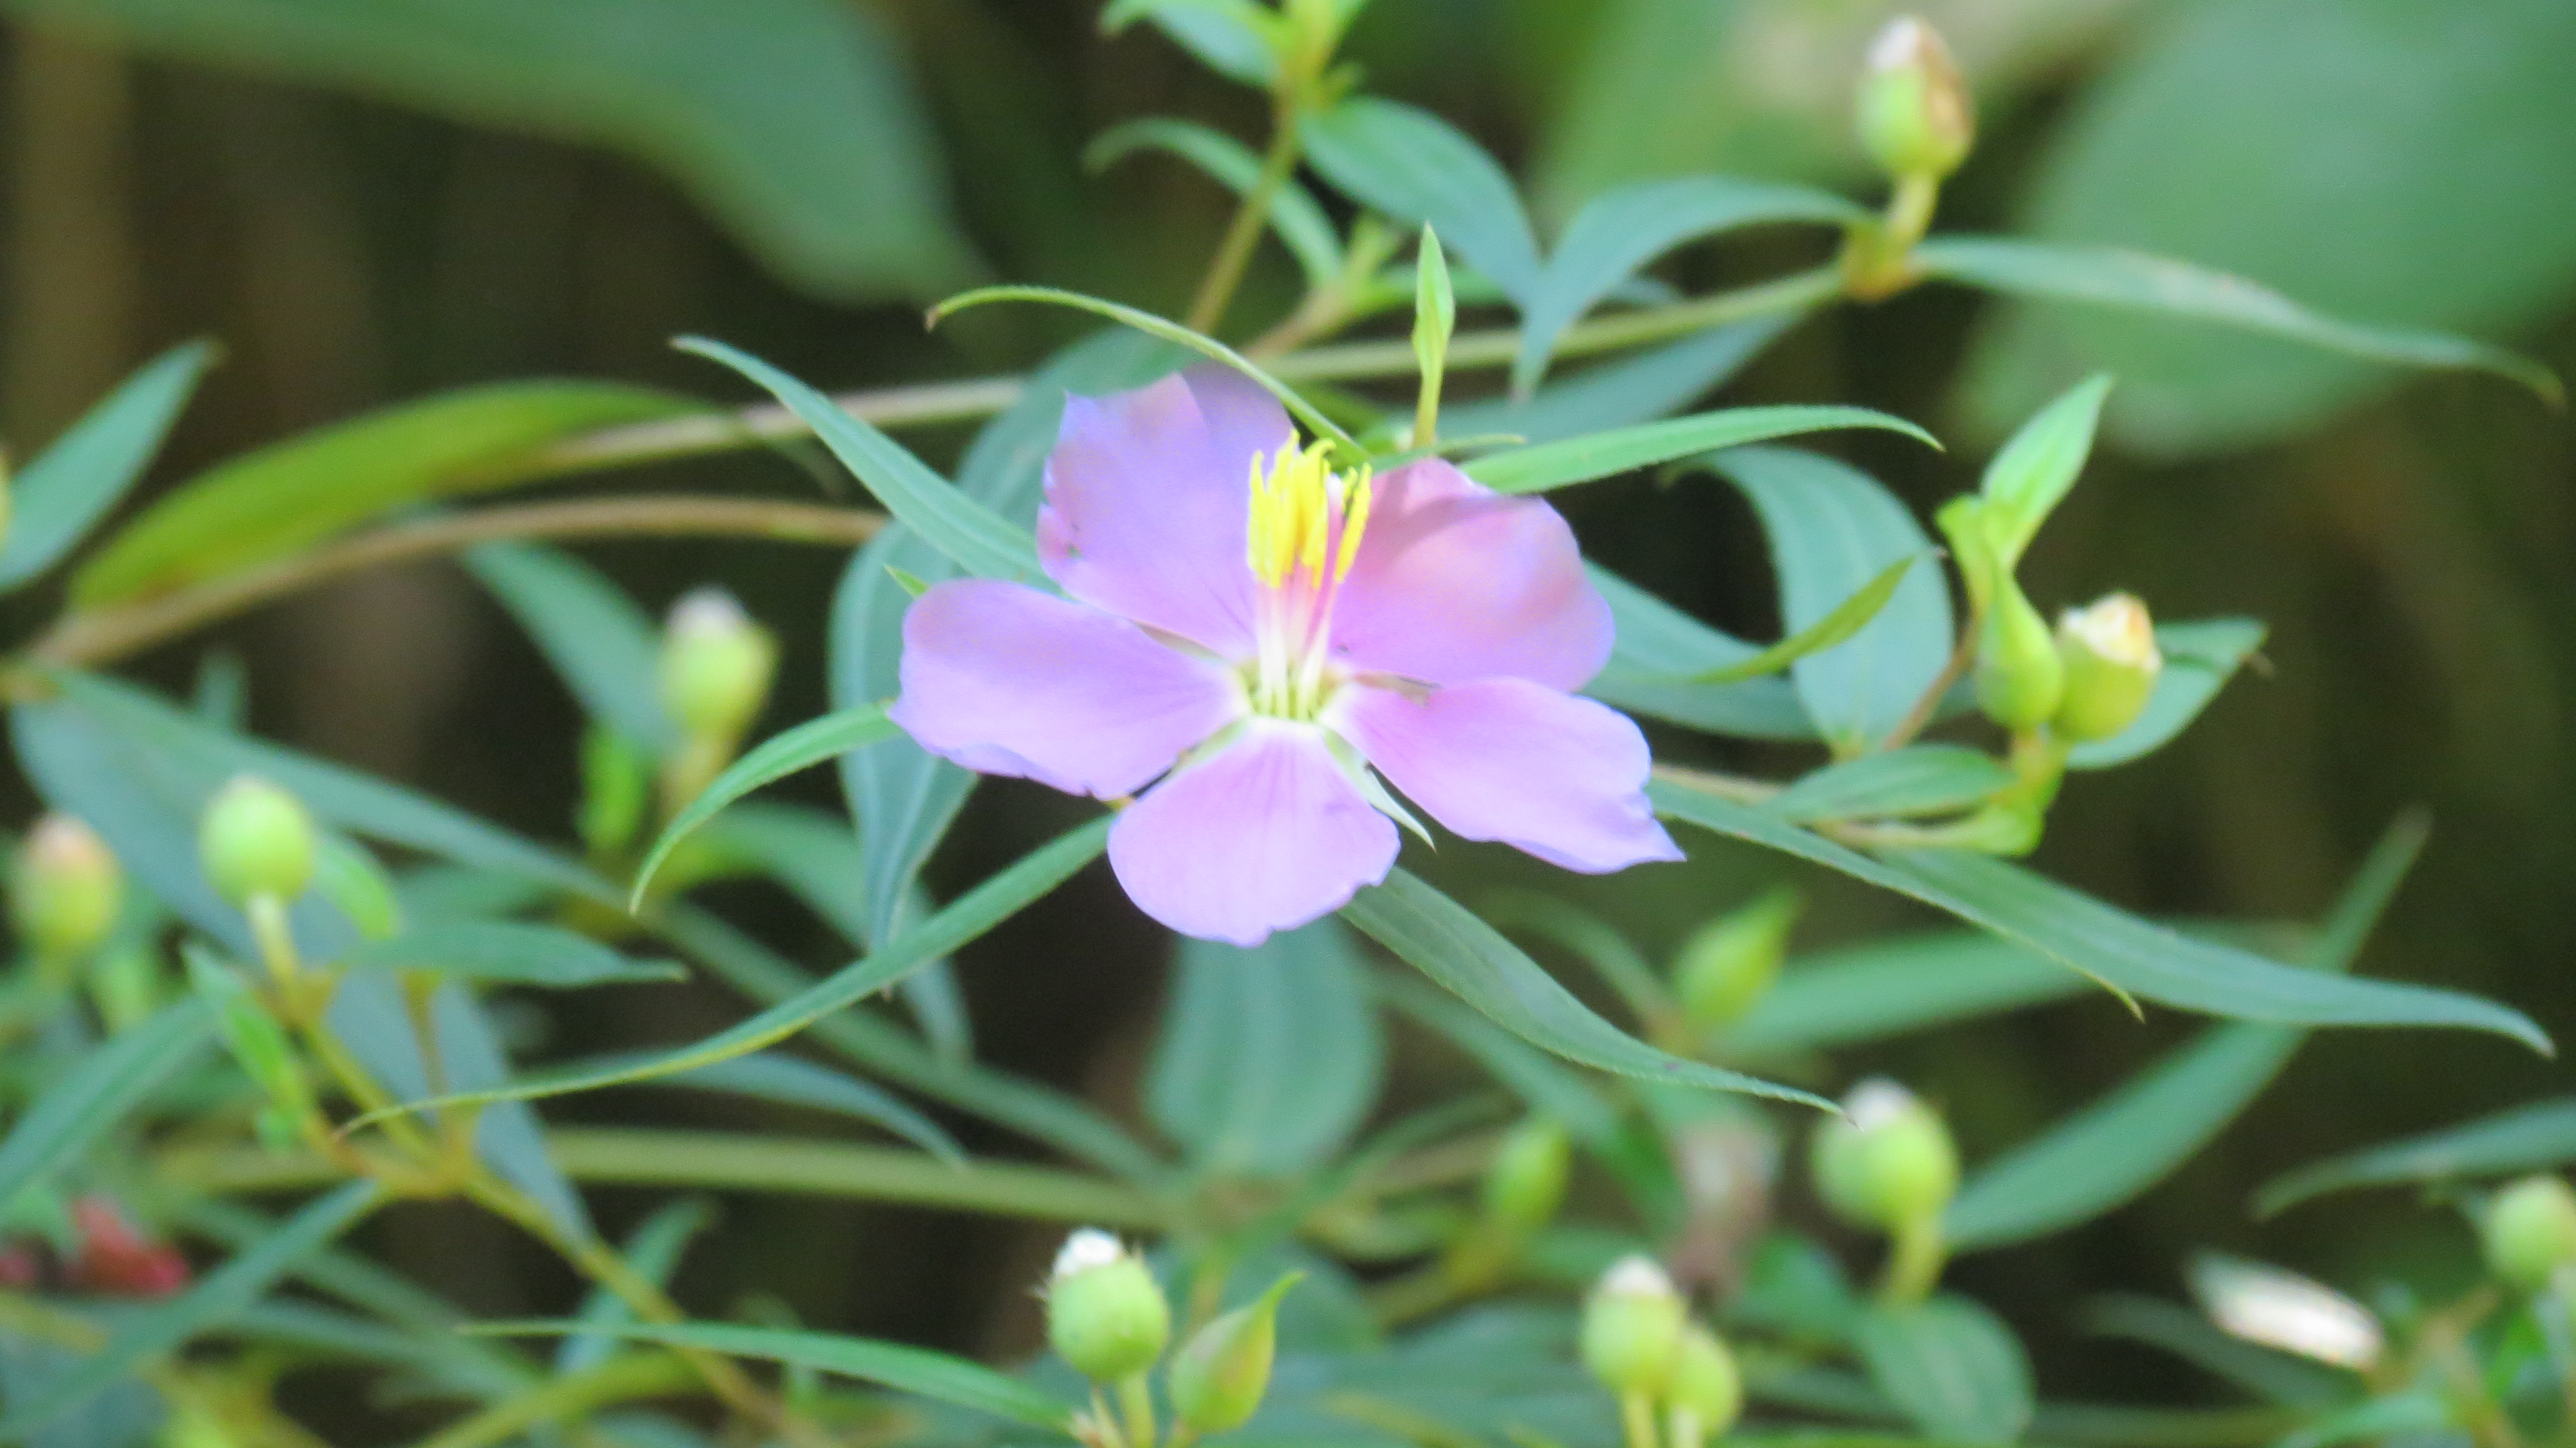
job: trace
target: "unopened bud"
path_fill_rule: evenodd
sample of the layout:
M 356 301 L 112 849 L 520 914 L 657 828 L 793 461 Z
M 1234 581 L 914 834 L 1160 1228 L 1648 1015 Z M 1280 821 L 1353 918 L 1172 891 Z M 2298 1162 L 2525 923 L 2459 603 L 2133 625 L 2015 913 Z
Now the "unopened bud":
M 2480 1225 L 2486 1263 L 2495 1276 L 2529 1292 L 2546 1287 L 2561 1269 L 2576 1264 L 2576 1195 L 2559 1176 L 2543 1174 L 2524 1178 L 2500 1190 L 2491 1200 Z
M 1119 1382 L 1149 1367 L 1161 1356 L 1170 1334 L 1170 1307 L 1146 1264 L 1108 1232 L 1086 1227 L 1069 1236 L 1053 1265 L 1046 1291 L 1049 1343 L 1063 1360 L 1094 1382 Z
M 1178 1353 L 1169 1371 L 1167 1384 L 1176 1418 L 1197 1437 L 1230 1431 L 1252 1418 L 1266 1394 L 1276 1352 L 1276 1316 L 1281 1298 L 1303 1276 L 1294 1272 L 1279 1279 L 1255 1302 L 1215 1318 L 1194 1334 Z
M 239 775 L 216 792 L 201 816 L 199 838 L 201 859 L 208 878 L 227 901 L 238 907 L 262 893 L 289 902 L 301 895 L 314 872 L 315 824 L 299 799 L 279 786 L 251 775 Z
M 1708 1438 L 1725 1432 L 1740 1414 L 1743 1398 L 1741 1375 L 1731 1352 L 1713 1332 L 1695 1321 L 1685 1325 L 1674 1358 L 1667 1394 L 1669 1420 L 1674 1431 L 1668 1435 L 1668 1448 L 1699 1448 Z
M 1552 1119 L 1534 1117 L 1513 1128 L 1496 1151 L 1481 1185 L 1485 1219 L 1515 1241 L 1525 1240 L 1553 1220 L 1564 1199 L 1570 1174 L 1571 1144 L 1566 1128 Z
M 777 663 L 777 645 L 768 631 L 750 619 L 730 593 L 715 587 L 701 587 L 683 596 L 670 611 L 659 666 L 660 697 L 670 716 L 685 734 L 699 738 L 738 739 L 765 705 Z
M 2114 593 L 2080 610 L 2068 610 L 2060 619 L 2056 637 L 2064 668 L 2064 691 L 2053 727 L 2059 736 L 2073 742 L 2108 739 L 2122 732 L 2137 720 L 2153 694 L 2163 665 L 2149 612 L 2140 600 L 2127 593 Z
M 1856 130 L 1862 147 L 1876 165 L 1890 177 L 1944 179 L 1965 160 L 1974 138 L 1973 101 L 1945 44 L 1929 25 L 1914 16 L 1901 16 L 1888 23 L 1871 45 L 1856 101 Z
M 71 815 L 48 814 L 33 827 L 16 857 L 10 880 L 11 917 L 24 943 L 41 959 L 73 960 L 87 955 L 105 940 L 115 922 L 122 900 L 123 875 L 115 855 L 88 825 Z
M 1975 670 L 1975 688 L 1978 702 L 1988 717 L 2009 730 L 2028 730 L 2047 722 L 2056 714 L 2065 692 L 2065 666 L 2047 623 L 2009 575 L 1995 578 L 1978 642 Z
M 1818 1193 L 1835 1214 L 1851 1224 L 1889 1231 L 1930 1219 L 1946 1206 L 1959 1184 L 1959 1162 L 1949 1131 L 1938 1115 L 1901 1085 L 1882 1077 L 1862 1081 L 1844 1101 L 1844 1116 L 1823 1121 L 1813 1136 L 1811 1164 Z
M 1703 1033 L 1730 1025 L 1747 1015 L 1770 989 L 1785 957 L 1788 937 L 1804 906 L 1800 895 L 1782 888 L 1704 925 L 1682 945 L 1672 974 L 1685 1019 Z
M 1599 1382 L 1619 1396 L 1661 1397 L 1671 1381 L 1686 1319 L 1685 1304 L 1662 1267 L 1642 1254 L 1622 1258 L 1605 1273 L 1585 1299 L 1580 1324 L 1580 1349 L 1585 1366 Z

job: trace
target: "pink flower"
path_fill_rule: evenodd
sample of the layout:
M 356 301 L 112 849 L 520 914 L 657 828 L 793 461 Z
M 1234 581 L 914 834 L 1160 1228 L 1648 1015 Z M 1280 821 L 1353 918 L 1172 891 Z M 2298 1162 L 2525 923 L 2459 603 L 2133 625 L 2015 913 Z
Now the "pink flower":
M 1650 753 L 1632 721 L 1573 693 L 1607 661 L 1614 627 L 1563 520 L 1543 501 L 1497 496 L 1442 460 L 1415 461 L 1380 477 L 1329 470 L 1320 447 L 1300 451 L 1287 414 L 1268 394 L 1233 373 L 1208 369 L 1106 399 L 1071 398 L 1048 467 L 1037 541 L 1045 570 L 1070 598 L 996 580 L 947 581 L 909 610 L 895 720 L 926 748 L 966 766 L 1107 799 L 1142 793 L 1113 824 L 1107 850 L 1120 883 L 1144 912 L 1182 933 L 1247 946 L 1336 910 L 1392 867 L 1402 813 L 1377 776 L 1463 838 L 1506 842 L 1567 869 L 1598 873 L 1681 856 L 1644 799 Z

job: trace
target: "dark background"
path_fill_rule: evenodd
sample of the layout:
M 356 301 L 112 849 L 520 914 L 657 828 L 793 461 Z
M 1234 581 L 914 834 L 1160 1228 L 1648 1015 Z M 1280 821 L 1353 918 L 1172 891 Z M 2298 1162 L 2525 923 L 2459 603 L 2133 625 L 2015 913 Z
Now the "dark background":
M 1088 6 L 1052 0 L 903 0 L 865 11 L 918 93 L 912 137 L 789 129 L 771 139 L 820 153 L 901 143 L 928 182 L 913 270 L 857 263 L 821 278 L 706 211 L 627 119 L 575 127 L 263 42 L 227 51 L 135 18 L 153 7 L 104 1 L 1 6 L 0 435 L 27 456 L 138 361 L 189 335 L 219 337 L 228 353 L 176 435 L 155 487 L 240 450 L 383 403 L 480 380 L 550 373 L 627 379 L 730 399 L 742 389 L 664 344 L 691 330 L 726 338 L 834 389 L 1011 370 L 1069 334 L 1052 316 L 995 312 L 925 337 L 915 303 L 977 272 L 1081 288 L 1177 313 L 1228 211 L 1222 192 L 1166 159 L 1085 175 L 1082 142 L 1122 118 L 1178 112 L 1259 142 L 1264 106 L 1147 30 L 1104 40 Z M 1810 321 L 1732 389 L 1727 400 L 1850 400 L 1925 420 L 1953 452 L 1846 445 L 1924 510 L 1971 483 L 1997 430 L 2090 364 L 2123 374 L 2111 439 L 2024 574 L 2043 608 L 2127 586 L 2171 618 L 2246 612 L 2271 623 L 2264 668 L 2237 681 L 2190 735 L 2143 764 L 2069 785 L 2038 863 L 2145 913 L 2312 919 L 2398 810 L 2430 806 L 2434 841 L 2362 968 L 2500 996 L 2564 1038 L 2576 1032 L 2576 799 L 2568 740 L 2576 552 L 2566 420 L 2485 378 L 2406 378 L 2193 332 L 2016 315 L 1960 293 L 1923 293 Z M 2576 27 L 2563 0 L 1956 0 L 1932 10 L 1979 82 L 1986 133 L 1945 203 L 1944 225 L 2137 244 L 2244 271 L 2347 315 L 2477 331 L 2576 372 Z M 1635 176 L 1726 168 L 1859 185 L 1840 117 L 1858 47 L 1885 9 L 1850 0 L 1378 0 L 1351 40 L 1372 88 L 1440 109 L 1528 179 L 1545 234 L 1587 193 Z M 2182 1174 L 2102 1224 L 1958 1269 L 2026 1331 L 2053 1389 L 2108 1392 L 2136 1362 L 2071 1350 L 2073 1304 L 2116 1286 L 2167 1292 L 2194 1245 L 2268 1255 L 2361 1287 L 2383 1273 L 2457 1274 L 2468 1243 L 2455 1218 L 2382 1192 L 2251 1222 L 2249 1188 L 2289 1164 L 2561 1089 L 2559 1069 L 2488 1036 L 2350 1032 L 2315 1039 L 2260 1105 Z M 210 644 L 247 658 L 259 728 L 552 837 L 569 831 L 575 710 L 540 660 L 458 571 L 429 564 L 341 585 L 159 652 L 139 671 L 176 688 Z M 1022 1339 L 1045 1233 L 898 1211 L 739 1199 L 682 1287 L 706 1311 L 761 1283 L 808 1321 L 986 1349 Z M 1097 870 L 968 953 L 963 963 L 986 1056 L 1125 1106 L 1167 951 Z M 2192 1023 L 2090 999 L 1893 1046 L 1872 1059 L 1948 1105 L 1971 1159 L 2011 1144 L 2179 1041 Z M 1732 631 L 1775 635 L 1759 531 L 1719 489 L 1602 484 L 1567 506 L 1596 557 Z M 659 542 L 587 549 L 652 607 L 708 578 L 732 585 L 788 645 L 771 727 L 818 711 L 823 608 L 842 559 L 816 550 Z M 558 1303 L 570 1285 L 535 1253 L 460 1215 L 407 1208 L 375 1243 L 475 1305 L 499 1312 Z M 1654 949 L 1780 874 L 1774 861 L 1712 849 L 1694 869 L 1586 888 Z M 1038 790 L 987 785 L 932 875 L 969 881 L 1068 818 Z M 666 992 L 551 1025 L 559 1047 L 680 1038 L 738 1010 L 717 993 L 677 1007 Z M 808 475 L 767 454 L 635 471 L 616 484 L 811 494 Z M 1802 946 L 1923 922 L 1901 904 L 1819 881 Z M 1743 281 L 1813 258 L 1759 237 L 1665 267 L 1685 287 Z M 779 898 L 743 889 L 717 903 L 820 960 L 828 948 Z M 1244 336 L 1286 305 L 1294 272 L 1266 250 L 1232 324 Z M 1444 879 L 1547 878 L 1467 849 L 1442 858 Z M 387 4 L 472 27 L 480 2 Z M 568 1105 L 567 1118 L 674 1109 L 659 1101 Z M 1718 751 L 1743 767 L 1796 768 L 1795 754 Z M 52 599 L 11 602 L 11 630 L 33 631 Z M 965 432 L 906 436 L 945 463 Z M 656 0 L 617 24 L 692 8 Z

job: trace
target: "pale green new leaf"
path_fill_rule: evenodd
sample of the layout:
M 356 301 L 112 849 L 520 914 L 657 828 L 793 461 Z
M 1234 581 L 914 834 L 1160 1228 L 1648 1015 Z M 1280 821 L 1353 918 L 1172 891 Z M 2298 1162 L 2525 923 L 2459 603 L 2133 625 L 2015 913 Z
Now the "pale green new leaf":
M 639 867 L 631 891 L 631 905 L 640 905 L 655 874 L 681 840 L 736 800 L 786 776 L 900 734 L 881 706 L 866 705 L 825 715 L 777 734 L 744 754 L 670 820 Z
M 2113 384 L 2109 375 L 2097 375 L 2071 388 L 2028 420 L 1991 459 L 1979 485 L 1993 547 L 2006 571 L 2016 564 L 2043 523 L 2071 489 L 2089 458 L 2102 407 Z
M 44 572 L 79 543 L 88 530 L 123 498 L 158 451 L 203 374 L 219 355 L 212 343 L 198 341 L 177 347 L 144 366 L 8 480 L 9 504 L 5 542 L 0 544 L 0 590 L 13 588 Z

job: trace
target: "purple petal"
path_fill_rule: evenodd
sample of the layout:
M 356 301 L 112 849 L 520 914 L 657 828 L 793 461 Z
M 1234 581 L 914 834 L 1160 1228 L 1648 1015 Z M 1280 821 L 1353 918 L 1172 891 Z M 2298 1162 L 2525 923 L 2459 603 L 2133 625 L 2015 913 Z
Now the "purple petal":
M 1421 696 L 1367 686 L 1349 686 L 1335 699 L 1326 721 L 1361 750 L 1397 789 L 1457 834 L 1472 840 L 1502 841 L 1569 870 L 1600 874 L 1649 861 L 1683 858 L 1653 814 L 1643 791 L 1652 761 L 1646 743 L 1630 719 L 1601 704 L 1518 679 L 1494 679 L 1429 691 Z
M 914 602 L 905 616 L 900 695 L 890 717 L 926 748 L 978 772 L 1030 778 L 1068 792 L 1110 797 L 1134 792 L 1170 767 L 1183 751 L 1214 734 L 1243 711 L 1241 688 L 1225 666 L 1179 652 L 1114 615 L 1017 584 L 987 579 L 940 583 Z
M 1246 524 L 1252 459 L 1294 440 L 1285 410 L 1258 387 L 1230 372 L 1202 370 L 1169 377 L 1142 389 L 1100 399 L 1069 397 L 1057 443 L 1047 462 L 1045 502 L 1036 533 L 1047 573 L 1075 597 L 1236 658 L 1250 652 L 1255 582 L 1246 560 Z
M 1334 649 L 1350 666 L 1443 685 L 1511 676 L 1570 691 L 1589 681 L 1609 658 L 1614 629 L 1608 606 L 1586 576 L 1573 534 L 1554 509 L 1541 500 L 1497 495 L 1443 461 L 1427 458 L 1378 478 L 1372 513 L 1335 610 Z
M 1382 881 L 1398 852 L 1395 826 L 1371 807 L 1329 754 L 1320 729 L 1254 718 L 1230 745 L 1171 776 L 1120 815 L 1109 836 L 1108 855 L 1120 883 L 1142 911 L 1178 932 L 1250 948 L 1277 931 L 1301 926 L 1346 904 L 1359 887 Z

